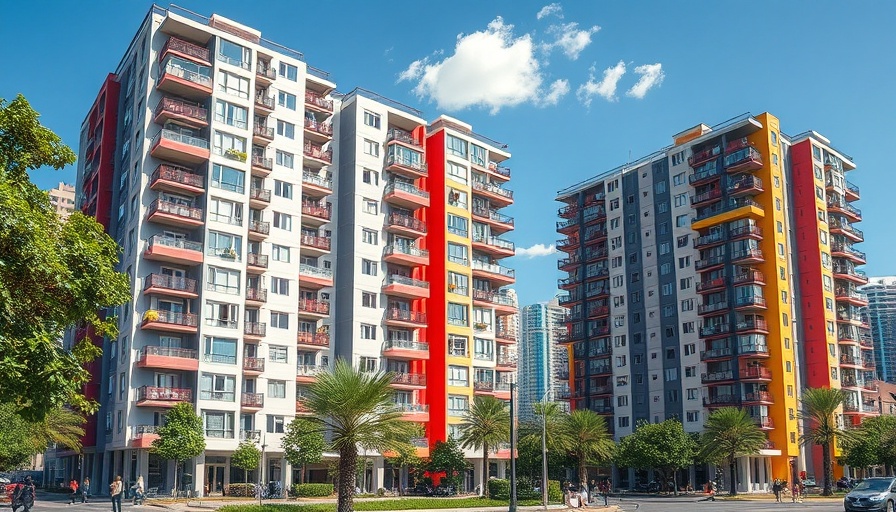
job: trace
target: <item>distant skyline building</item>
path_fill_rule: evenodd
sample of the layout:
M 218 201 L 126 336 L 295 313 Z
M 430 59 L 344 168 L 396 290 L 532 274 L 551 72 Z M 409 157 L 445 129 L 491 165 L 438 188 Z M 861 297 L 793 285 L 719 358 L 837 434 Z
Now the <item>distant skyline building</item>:
M 75 187 L 60 181 L 58 186 L 48 191 L 51 205 L 55 208 L 57 214 L 64 219 L 68 218 L 75 208 Z
M 566 346 L 558 344 L 558 333 L 565 332 L 565 321 L 567 309 L 560 306 L 556 297 L 550 301 L 537 303 L 521 308 L 520 319 L 521 333 L 519 347 L 520 356 L 518 377 L 519 387 L 519 413 L 521 420 L 534 420 L 534 405 L 543 398 L 549 389 L 554 391 L 554 399 L 568 389 L 568 359 Z
M 871 277 L 867 285 L 861 287 L 860 291 L 868 301 L 868 305 L 863 312 L 871 328 L 874 358 L 877 378 L 885 382 L 896 383 L 896 276 L 888 276 L 884 277 Z

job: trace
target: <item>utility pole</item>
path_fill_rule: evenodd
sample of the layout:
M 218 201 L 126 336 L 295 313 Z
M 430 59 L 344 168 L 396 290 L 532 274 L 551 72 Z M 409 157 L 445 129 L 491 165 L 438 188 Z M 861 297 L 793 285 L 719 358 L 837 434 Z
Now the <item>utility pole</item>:
M 511 382 L 510 385 L 510 448 L 510 464 L 511 468 L 510 481 L 510 495 L 509 512 L 517 512 L 516 458 L 516 446 L 515 423 L 515 383 Z
M 260 462 L 259 472 L 258 476 L 259 484 L 258 489 L 259 505 L 262 505 L 262 501 L 264 481 L 263 476 L 265 453 L 265 449 L 266 447 L 264 433 L 262 433 L 261 455 Z

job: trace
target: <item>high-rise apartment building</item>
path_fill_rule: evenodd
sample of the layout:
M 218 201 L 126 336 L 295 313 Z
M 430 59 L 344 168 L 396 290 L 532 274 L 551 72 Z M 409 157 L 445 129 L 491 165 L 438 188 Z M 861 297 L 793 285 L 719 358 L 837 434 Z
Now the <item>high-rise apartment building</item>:
M 864 311 L 864 320 L 870 324 L 872 336 L 858 339 L 862 346 L 868 346 L 872 343 L 877 379 L 891 383 L 896 383 L 896 277 L 875 277 L 869 278 L 867 283 L 858 289 L 868 303 Z M 856 276 L 863 278 L 861 271 L 855 271 Z
M 858 341 L 865 326 L 851 308 L 859 306 L 850 284 L 865 256 L 852 248 L 858 211 L 847 202 L 858 198 L 858 190 L 844 181 L 842 171 L 855 165 L 814 131 L 792 138 L 781 133 L 778 119 L 767 113 L 756 116 L 745 115 L 711 128 L 703 124 L 675 135 L 672 146 L 560 192 L 559 249 L 567 254 L 557 265 L 569 275 L 559 283 L 567 293 L 559 302 L 570 309 L 568 331 L 564 336 L 572 361 L 570 380 L 572 408 L 588 408 L 606 416 L 617 438 L 631 433 L 639 421 L 658 422 L 672 417 L 681 420 L 686 431 L 700 431 L 709 412 L 723 406 L 742 406 L 768 436 L 768 445 L 755 456 L 739 458 L 740 491 L 764 490 L 774 478 L 794 479 L 799 468 L 821 475 L 819 455 L 800 450 L 798 412 L 799 389 L 809 386 L 843 387 L 851 396 L 843 412 L 847 423 L 867 414 L 863 348 Z M 691 482 L 709 481 L 708 468 L 691 467 Z M 634 474 L 618 474 L 619 484 L 631 485 Z
M 51 205 L 55 208 L 56 212 L 61 218 L 66 219 L 75 209 L 75 189 L 73 185 L 60 182 L 58 186 L 48 191 Z
M 443 116 L 428 125 L 419 111 L 361 89 L 339 95 L 327 74 L 306 64 L 301 53 L 263 39 L 259 31 L 217 15 L 207 18 L 182 9 L 152 7 L 114 73 L 107 77 L 82 126 L 77 192 L 78 208 L 97 219 L 124 249 L 119 268 L 131 277 L 133 300 L 117 311 L 121 334 L 113 340 L 78 331 L 104 348 L 104 358 L 92 364 L 94 380 L 84 392 L 101 404 L 100 414 L 88 425 L 82 470 L 75 470 L 76 457 L 68 458 L 63 472 L 104 482 L 119 474 L 129 481 L 144 475 L 147 487 L 170 492 L 176 468 L 148 450 L 169 408 L 183 401 L 194 405 L 204 424 L 207 452 L 183 465 L 183 488 L 201 494 L 221 493 L 230 482 L 242 481 L 243 475 L 229 460 L 241 439 L 254 439 L 266 446 L 260 475 L 250 471 L 249 478 L 290 484 L 296 476 L 283 457 L 281 437 L 292 418 L 309 412 L 301 399 L 318 374 L 340 357 L 363 369 L 395 371 L 395 400 L 409 420 L 425 426 L 426 439 L 418 439 L 421 454 L 453 432 L 476 393 L 508 398 L 516 363 L 515 337 L 497 328 L 497 320 L 518 311 L 503 288 L 516 278 L 499 260 L 513 254 L 513 244 L 500 236 L 513 229 L 513 219 L 498 211 L 512 203 L 506 147 L 475 133 L 468 124 Z M 366 452 L 375 462 L 368 481 L 371 489 L 393 485 L 381 454 Z M 310 480 L 326 479 L 325 465 L 308 470 Z M 507 458 L 509 451 L 500 446 L 494 459 Z
M 535 418 L 534 405 L 544 399 L 552 401 L 568 394 L 568 360 L 565 356 L 565 348 L 558 343 L 558 335 L 565 331 L 567 309 L 560 306 L 556 296 L 551 301 L 524 306 L 520 313 L 521 334 L 519 340 L 519 371 L 518 375 L 519 403 L 519 415 L 521 420 L 531 420 Z

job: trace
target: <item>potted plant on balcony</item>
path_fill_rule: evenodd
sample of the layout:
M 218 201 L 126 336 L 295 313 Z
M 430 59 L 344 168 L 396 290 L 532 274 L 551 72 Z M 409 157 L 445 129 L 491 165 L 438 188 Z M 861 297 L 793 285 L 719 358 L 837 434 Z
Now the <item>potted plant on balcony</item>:
M 474 328 L 478 330 L 484 330 L 489 326 L 485 323 L 481 322 L 476 322 L 478 323 L 474 323 Z
M 228 258 L 234 259 L 237 257 L 237 253 L 235 249 L 236 248 L 231 247 L 229 248 L 224 249 L 221 255 Z
M 456 289 L 456 284 L 452 283 L 449 283 L 447 287 L 449 292 L 454 292 Z
M 159 320 L 160 316 L 159 312 L 155 310 L 147 310 L 143 316 L 143 322 L 154 322 Z
M 234 148 L 230 148 L 225 151 L 224 155 L 229 158 L 237 160 L 244 162 L 246 161 L 248 156 L 246 152 L 240 151 Z

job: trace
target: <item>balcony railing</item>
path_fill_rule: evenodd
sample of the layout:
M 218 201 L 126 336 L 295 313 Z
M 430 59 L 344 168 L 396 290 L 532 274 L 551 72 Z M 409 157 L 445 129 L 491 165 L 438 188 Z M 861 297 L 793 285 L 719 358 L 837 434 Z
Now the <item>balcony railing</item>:
M 202 122 L 208 122 L 208 111 L 200 105 L 179 99 L 165 97 L 160 100 L 154 113 L 156 117 L 163 112 L 174 114 L 190 118 Z
M 861 210 L 853 206 L 847 202 L 841 199 L 838 199 L 833 197 L 829 197 L 827 201 L 828 208 L 837 208 L 842 209 L 855 216 L 860 217 L 862 214 Z
M 742 397 L 742 402 L 774 402 L 772 394 L 766 391 L 756 391 L 754 392 L 745 393 Z
M 709 256 L 705 258 L 700 259 L 695 262 L 695 269 L 699 271 L 699 270 L 723 264 L 725 261 L 725 257 L 722 253 L 721 255 Z
M 311 364 L 297 364 L 297 375 L 302 376 L 309 376 L 307 377 L 315 376 L 321 373 L 328 371 L 329 367 L 327 366 Z
M 741 345 L 739 348 L 739 354 L 742 355 L 769 355 L 769 349 L 767 345 L 763 344 L 748 344 L 746 345 Z
M 429 251 L 406 245 L 407 244 L 399 244 L 395 245 L 390 245 L 385 247 L 384 251 L 384 255 L 401 254 L 417 257 L 425 258 L 429 257 Z
M 395 193 L 393 192 L 400 191 L 428 199 L 430 196 L 429 192 L 423 190 L 411 184 L 398 181 L 391 181 L 384 189 L 384 194 Z
M 305 96 L 305 103 L 318 107 L 324 110 L 331 111 L 333 110 L 333 101 L 324 97 L 318 93 L 311 91 L 306 91 Z
M 251 220 L 248 227 L 250 232 L 266 235 L 270 233 L 270 222 L 264 221 L 255 220 Z
M 275 101 L 273 97 L 265 95 L 264 93 L 258 93 L 255 97 L 255 105 L 267 108 L 269 110 L 273 110 L 275 107 Z
M 239 441 L 261 441 L 261 430 L 246 430 L 240 429 L 239 434 Z
M 167 201 L 160 199 L 156 199 L 150 206 L 149 211 L 149 215 L 156 213 L 163 213 L 172 215 L 186 219 L 197 221 L 201 221 L 203 216 L 203 209 L 183 205 L 176 203 Z
M 299 299 L 298 308 L 299 311 L 317 314 L 328 315 L 330 311 L 330 302 L 321 300 L 309 299 Z
M 406 310 L 398 308 L 390 308 L 386 313 L 386 319 L 421 324 L 425 324 L 427 320 L 427 317 L 425 313 Z
M 330 343 L 330 337 L 329 333 L 321 332 L 320 333 L 304 332 L 300 331 L 297 335 L 297 342 L 298 344 L 322 347 L 327 347 Z
M 311 158 L 322 160 L 328 163 L 332 163 L 332 150 L 330 149 L 324 150 L 322 146 L 314 144 L 310 142 L 305 142 L 303 149 L 303 154 Z
M 303 171 L 302 178 L 303 183 L 313 185 L 332 190 L 332 179 L 327 178 L 319 174 L 307 171 Z
M 331 220 L 332 210 L 331 203 L 322 204 L 311 202 L 302 202 L 302 214 L 326 220 Z
M 312 119 L 306 118 L 304 121 L 304 126 L 311 131 L 319 133 L 324 135 L 331 136 L 333 133 L 333 127 L 331 123 L 327 123 L 319 121 Z
M 153 147 L 162 139 L 164 139 L 204 149 L 209 149 L 209 144 L 208 140 L 180 133 L 174 130 L 166 129 L 162 129 L 153 139 L 151 146 Z
M 423 351 L 429 351 L 429 344 L 425 342 L 421 342 L 408 340 L 385 340 L 383 348 L 386 349 L 403 349 Z
M 740 227 L 729 230 L 728 235 L 731 239 L 737 238 L 743 236 L 751 235 L 762 236 L 762 232 L 761 227 L 749 225 Z
M 765 279 L 764 274 L 760 271 L 753 270 L 741 273 L 734 276 L 732 280 L 733 284 L 754 283 L 764 283 Z M 761 256 L 761 250 L 760 252 L 760 258 Z
M 694 153 L 691 157 L 688 158 L 688 164 L 692 167 L 700 165 L 703 163 L 715 158 L 721 154 L 721 146 L 716 145 Z
M 715 188 L 695 195 L 691 197 L 691 203 L 692 205 L 715 199 L 721 198 L 722 192 L 721 188 Z
M 701 375 L 701 379 L 704 383 L 709 382 L 716 382 L 729 380 L 733 380 L 734 376 L 733 371 L 729 370 L 725 371 L 721 371 L 704 373 Z
M 160 180 L 168 181 L 178 183 L 189 186 L 199 188 L 204 188 L 205 184 L 205 177 L 201 175 L 193 173 L 189 169 L 169 164 L 160 164 L 153 173 L 151 177 L 150 183 L 154 183 Z
M 765 297 L 753 296 L 745 296 L 743 297 L 737 297 L 735 301 L 735 307 L 757 306 L 764 307 L 767 305 Z
M 242 393 L 240 402 L 241 406 L 246 407 L 263 407 L 264 403 L 264 394 L 260 393 Z
M 426 174 L 428 169 L 427 163 L 419 159 L 408 158 L 400 154 L 389 154 L 386 158 L 386 167 L 396 165 L 413 169 L 419 173 Z
M 752 320 L 746 320 L 737 322 L 735 326 L 736 331 L 740 332 L 745 331 L 755 330 L 768 331 L 768 325 L 766 321 L 762 319 L 756 319 Z M 767 347 L 765 347 L 767 353 Z
M 498 185 L 481 181 L 473 180 L 472 185 L 473 190 L 483 191 L 502 196 L 508 199 L 513 199 L 513 191 L 504 188 Z
M 723 347 L 719 348 L 715 348 L 711 349 L 701 352 L 701 359 L 714 359 L 718 358 L 731 357 L 733 354 L 731 347 Z
M 698 307 L 698 314 L 706 314 L 721 310 L 728 309 L 728 305 L 727 301 L 718 302 L 709 304 L 703 304 Z
M 711 162 L 698 168 L 689 176 L 690 185 L 719 176 L 721 173 L 721 167 L 714 162 Z
M 256 301 L 263 302 L 267 302 L 267 290 L 265 289 L 254 287 L 246 287 L 246 299 Z
M 393 384 L 398 384 L 418 386 L 425 386 L 427 381 L 425 374 L 403 373 L 395 373 L 393 377 Z
M 161 310 L 147 310 L 142 321 L 145 323 L 154 322 L 192 327 L 196 327 L 198 324 L 196 315 L 191 313 L 186 313 Z
M 772 378 L 771 372 L 768 368 L 756 366 L 749 366 L 740 369 L 739 374 L 739 379 L 760 379 L 767 380 Z
M 148 400 L 175 401 L 192 401 L 192 390 L 187 388 L 161 387 L 143 386 L 138 388 L 137 397 L 137 401 Z
M 473 292 L 473 296 L 474 300 L 480 300 L 496 304 L 507 306 L 515 307 L 514 301 L 512 300 L 510 296 L 504 293 L 493 291 L 480 290 L 474 289 Z
M 866 260 L 866 255 L 864 252 L 855 250 L 852 247 L 842 243 L 833 243 L 831 247 L 832 252 L 840 252 L 848 254 L 853 256 L 862 260 Z
M 473 234 L 473 243 L 482 243 L 491 246 L 511 251 L 515 251 L 515 243 L 495 236 L 486 236 L 478 234 Z
M 269 258 L 267 255 L 263 255 L 255 253 L 247 253 L 247 265 L 252 266 L 259 267 L 268 268 L 269 262 Z
M 249 357 L 243 357 L 243 369 L 248 371 L 263 372 L 265 368 L 265 358 Z
M 864 232 L 844 222 L 837 220 L 831 220 L 830 225 L 831 229 L 838 229 L 846 232 L 860 239 L 864 239 Z
M 265 126 L 261 124 L 254 124 L 253 129 L 253 134 L 265 138 L 270 139 L 274 138 L 274 128 Z
M 739 191 L 744 190 L 755 189 L 762 190 L 763 186 L 761 178 L 751 175 L 743 175 L 727 184 L 727 191 L 730 193 L 736 193 Z
M 199 59 L 208 62 L 210 59 L 210 53 L 209 49 L 187 41 L 171 36 L 166 43 L 159 55 L 161 59 L 168 50 L 173 51 Z
M 201 253 L 203 249 L 202 243 L 200 242 L 185 240 L 181 238 L 167 236 L 160 234 L 152 236 L 149 240 L 149 247 L 151 248 L 156 245 L 199 252 Z
M 426 233 L 426 224 L 422 221 L 413 217 L 392 212 L 387 219 L 387 225 L 404 227 L 419 232 Z
M 430 288 L 430 282 L 415 279 L 402 275 L 393 274 L 388 276 L 386 283 L 387 285 L 396 284 L 406 285 L 411 286 L 423 288 Z
M 395 403 L 395 406 L 398 411 L 404 413 L 429 413 L 429 405 L 425 404 L 405 403 Z M 450 410 L 448 415 L 451 415 Z
M 398 129 L 392 128 L 388 130 L 387 137 L 387 141 L 396 141 L 415 146 L 421 147 L 423 145 L 415 139 L 412 134 L 406 131 Z
M 511 172 L 509 168 L 502 166 L 495 162 L 489 160 L 488 165 L 488 170 L 495 173 L 505 177 L 510 178 Z
M 329 251 L 331 247 L 331 237 L 328 237 L 320 235 L 314 235 L 302 234 L 300 240 L 301 246 L 310 247 L 322 250 Z
M 180 291 L 191 293 L 196 293 L 197 289 L 197 280 L 182 277 L 152 273 L 147 276 L 144 280 L 144 290 L 151 288 L 160 288 L 169 290 Z
M 251 158 L 251 165 L 254 167 L 259 167 L 265 169 L 271 170 L 273 167 L 273 159 L 269 158 L 266 158 L 262 155 L 253 154 Z
M 699 335 L 702 337 L 717 336 L 715 335 L 725 334 L 730 332 L 730 325 L 726 323 L 720 323 L 722 324 L 706 325 L 700 327 Z
M 702 236 L 698 237 L 695 241 L 695 247 L 699 247 L 721 242 L 725 240 L 725 233 L 722 231 L 718 231 Z
M 258 200 L 264 202 L 270 202 L 271 198 L 271 189 L 262 189 L 254 187 L 250 187 L 250 199 Z
M 515 279 L 515 270 L 507 267 L 504 267 L 500 265 L 487 263 L 479 260 L 473 260 L 472 265 L 472 270 L 478 270 L 500 275 L 506 277 Z
M 309 264 L 301 263 L 299 267 L 299 274 L 301 275 L 324 279 L 333 279 L 333 270 L 326 268 L 313 266 Z
M 277 76 L 276 70 L 272 67 L 270 63 L 264 63 L 264 61 L 258 61 L 256 68 L 256 75 L 264 77 L 270 80 L 275 80 Z
M 146 356 L 153 356 L 172 357 L 188 359 L 198 359 L 197 351 L 195 350 L 176 347 L 145 346 L 138 351 L 137 361 L 140 361 L 146 358 Z
M 198 72 L 186 69 L 169 60 L 169 61 L 164 67 L 164 74 L 169 74 L 205 87 L 211 88 L 213 82 L 211 77 Z

